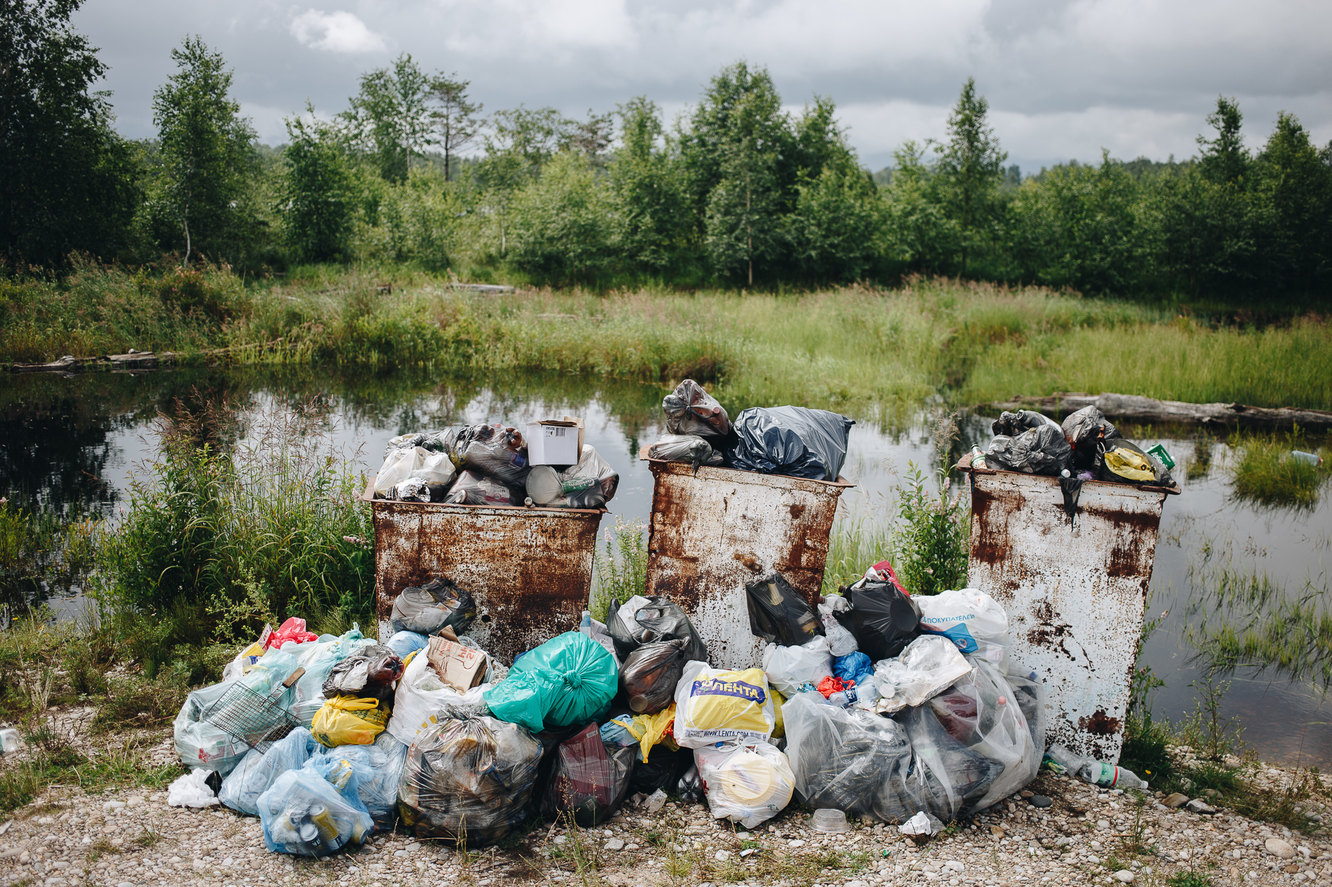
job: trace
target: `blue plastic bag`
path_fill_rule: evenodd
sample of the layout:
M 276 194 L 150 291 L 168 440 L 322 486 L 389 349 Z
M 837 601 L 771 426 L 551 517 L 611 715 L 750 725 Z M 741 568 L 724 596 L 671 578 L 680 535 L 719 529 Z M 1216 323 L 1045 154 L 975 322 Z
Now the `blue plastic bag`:
M 833 658 L 833 675 L 844 680 L 850 680 L 858 684 L 869 678 L 873 678 L 873 664 L 868 655 L 857 650 L 845 655 Z
M 329 749 L 318 746 L 316 754 L 321 757 L 345 761 L 351 765 L 356 776 L 358 797 L 367 809 L 378 828 L 386 830 L 392 827 L 396 812 L 399 783 L 409 747 L 385 731 L 371 745 L 350 745 Z
M 270 851 L 306 856 L 325 856 L 349 844 L 358 846 L 373 829 L 373 820 L 358 796 L 358 781 L 353 767 L 339 757 L 331 755 L 311 758 L 301 769 L 284 772 L 258 799 L 257 803 L 265 844 Z
M 493 716 L 537 732 L 552 727 L 568 727 L 594 720 L 607 708 L 618 690 L 618 669 L 613 655 L 594 640 L 579 632 L 566 632 L 539 646 L 518 659 L 505 679 L 482 695 Z
M 394 633 L 385 644 L 390 650 L 404 660 L 413 652 L 425 648 L 428 643 L 428 636 L 417 632 L 404 630 Z
M 249 816 L 259 816 L 257 804 L 260 795 L 269 788 L 282 773 L 302 767 L 318 746 L 308 729 L 297 727 L 290 734 L 264 750 L 257 748 L 250 750 L 236 767 L 223 781 L 218 794 L 219 800 L 228 807 Z

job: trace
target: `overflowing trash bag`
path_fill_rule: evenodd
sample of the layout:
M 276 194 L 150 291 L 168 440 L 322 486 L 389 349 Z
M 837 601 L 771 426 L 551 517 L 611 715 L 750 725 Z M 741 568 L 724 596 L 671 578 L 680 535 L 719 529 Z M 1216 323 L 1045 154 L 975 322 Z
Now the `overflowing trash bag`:
M 432 451 L 420 446 L 411 446 L 398 448 L 390 447 L 376 476 L 373 489 L 375 498 L 405 499 L 407 490 L 412 486 L 424 492 L 424 501 L 442 501 L 444 493 L 456 476 L 456 469 L 448 453 Z M 420 496 L 419 492 L 412 497 Z
M 489 478 L 508 488 L 522 490 L 530 467 L 526 444 L 520 431 L 498 423 L 467 426 L 457 433 L 452 450 L 453 462 L 464 472 L 469 472 Z
M 972 671 L 972 665 L 949 639 L 935 635 L 924 635 L 913 640 L 898 656 L 884 659 L 876 663 L 874 673 L 875 684 L 879 695 L 875 708 L 881 714 L 893 714 L 905 708 L 921 705 Z
M 695 472 L 703 465 L 718 466 L 724 464 L 724 457 L 704 437 L 694 434 L 669 434 L 649 446 L 648 458 L 666 461 L 686 462 L 691 464 Z
M 700 661 L 689 661 L 676 691 L 675 741 L 682 747 L 700 748 L 720 742 L 755 742 L 768 740 L 775 726 L 774 705 L 763 670 L 759 668 L 737 670 L 715 669 Z
M 647 597 L 636 595 L 621 606 L 617 599 L 612 599 L 607 618 L 607 630 L 613 639 L 617 655 L 623 662 L 636 647 L 653 642 L 681 639 L 686 642 L 684 654 L 688 660 L 707 661 L 706 646 L 683 610 L 664 596 Z
M 773 574 L 745 585 L 747 606 L 752 634 L 768 642 L 786 646 L 798 646 L 809 642 L 824 633 L 822 623 L 811 604 L 779 574 Z
M 483 693 L 485 703 L 495 717 L 521 725 L 535 733 L 550 727 L 569 727 L 594 719 L 608 707 L 618 688 L 618 670 L 614 657 L 593 639 L 579 632 L 573 631 L 559 635 L 520 657 L 504 679 Z
M 771 643 L 765 646 L 762 658 L 764 673 L 770 685 L 788 698 L 794 695 L 807 685 L 816 687 L 826 678 L 831 677 L 833 660 L 826 637 L 818 636 L 804 645 L 786 646 Z
M 725 438 L 731 433 L 732 427 L 726 410 L 693 379 L 684 379 L 674 391 L 663 399 L 662 407 L 668 432 L 674 435 L 696 435 L 711 439 Z
M 695 757 L 705 797 L 714 818 L 728 820 L 752 829 L 779 813 L 791 802 L 796 780 L 786 755 L 774 746 L 764 741 L 742 744 L 723 743 L 696 749 Z
M 629 789 L 637 751 L 634 746 L 606 745 L 596 723 L 591 723 L 574 735 L 559 744 L 555 750 L 553 770 L 541 800 L 541 812 L 552 821 L 562 814 L 570 814 L 579 825 L 589 827 L 599 824 L 612 816 L 620 806 Z
M 452 504 L 479 505 L 510 505 L 521 504 L 523 500 L 522 488 L 515 488 L 489 476 L 470 470 L 460 472 L 455 482 L 446 494 L 445 501 Z
M 1167 486 L 1173 485 L 1174 481 L 1166 468 L 1156 458 L 1133 443 L 1122 438 L 1116 438 L 1103 442 L 1099 478 L 1105 480 Z
M 342 760 L 351 766 L 356 778 L 358 798 L 367 809 L 376 827 L 381 830 L 390 830 L 396 818 L 398 790 L 409 747 L 399 741 L 391 733 L 383 732 L 369 745 L 345 745 L 331 750 L 315 745 L 315 755 Z
M 1062 434 L 1071 447 L 1071 465 L 1074 470 L 1086 470 L 1094 472 L 1099 468 L 1103 443 L 1120 436 L 1116 428 L 1095 405 L 1090 405 L 1074 412 L 1064 419 L 1061 428 Z
M 373 820 L 359 798 L 356 775 L 351 766 L 339 759 L 314 757 L 300 768 L 282 773 L 256 801 L 265 844 L 270 851 L 306 856 L 325 856 L 349 845 L 360 845 L 373 829 Z
M 854 637 L 860 650 L 876 661 L 897 655 L 919 632 L 921 625 L 921 611 L 916 598 L 906 595 L 894 582 L 874 580 L 863 580 L 843 590 L 849 608 L 836 612 L 835 617 Z
M 409 745 L 442 721 L 484 714 L 486 710 L 483 694 L 493 685 L 483 683 L 462 693 L 444 683 L 440 675 L 430 666 L 426 653 L 418 652 L 407 663 L 395 693 L 393 712 L 386 730 L 399 741 Z M 493 671 L 493 663 L 488 670 Z
M 900 799 L 912 761 L 911 743 L 904 728 L 895 721 L 855 708 L 848 709 L 829 704 L 817 693 L 800 693 L 789 699 L 783 707 L 787 754 L 794 774 L 797 798 L 810 807 L 842 810 L 849 816 L 874 817 L 882 821 L 900 821 L 903 805 Z
M 299 727 L 266 749 L 255 748 L 249 751 L 231 773 L 224 778 L 218 793 L 219 801 L 229 808 L 250 816 L 259 816 L 258 799 L 276 780 L 283 772 L 301 768 L 319 747 L 309 730 Z
M 1060 425 L 1039 412 L 1027 410 L 1020 410 L 1014 412 L 1004 411 L 992 425 L 992 433 L 996 435 L 1016 436 L 1028 430 L 1048 426 L 1052 427 L 1062 432 Z
M 684 638 L 675 638 L 670 640 L 653 642 L 638 647 L 629 654 L 619 671 L 620 687 L 634 713 L 656 713 L 672 705 L 676 686 L 681 678 L 688 658 L 686 650 L 690 642 Z
M 394 600 L 390 615 L 390 627 L 393 632 L 411 631 L 424 635 L 435 634 L 448 626 L 458 633 L 464 633 L 478 615 L 473 595 L 459 587 L 446 577 L 437 577 L 423 585 L 404 588 Z
M 485 716 L 443 720 L 418 739 L 409 749 L 399 786 L 399 813 L 404 823 L 419 837 L 443 839 L 473 848 L 499 841 L 524 822 L 542 752 L 541 743 L 521 726 Z
M 1060 428 L 1050 423 L 1026 430 L 1015 436 L 999 435 L 992 440 L 985 454 L 989 466 L 1036 475 L 1057 476 L 1070 465 L 1071 449 Z
M 725 454 L 729 465 L 735 468 L 766 473 L 831 481 L 837 480 L 845 459 L 850 428 L 855 424 L 850 418 L 829 411 L 791 406 L 746 409 L 735 419 L 734 428 L 739 439 Z
M 377 644 L 369 644 L 363 646 L 332 666 L 323 684 L 323 691 L 326 697 L 346 696 L 367 697 L 390 704 L 394 694 L 394 685 L 401 676 L 403 669 L 402 660 L 390 648 Z
M 588 509 L 601 508 L 614 497 L 618 487 L 619 474 L 589 445 L 583 445 L 578 463 L 562 470 L 549 466 L 535 466 L 526 477 L 526 495 L 537 506 Z

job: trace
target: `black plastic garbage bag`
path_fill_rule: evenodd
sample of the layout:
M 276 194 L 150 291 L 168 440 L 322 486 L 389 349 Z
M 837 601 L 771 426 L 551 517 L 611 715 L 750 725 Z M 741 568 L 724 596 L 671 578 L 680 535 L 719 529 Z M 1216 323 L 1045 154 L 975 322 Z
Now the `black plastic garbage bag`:
M 667 429 L 671 434 L 684 435 L 698 435 L 711 439 L 728 437 L 732 429 L 731 422 L 725 409 L 694 380 L 685 378 L 674 391 L 663 399 L 662 405 Z
M 326 697 L 347 696 L 376 699 L 391 706 L 394 698 L 395 682 L 401 677 L 403 670 L 402 660 L 389 647 L 373 644 L 361 648 L 333 666 L 323 684 L 323 691 Z
M 851 418 L 824 410 L 790 406 L 767 408 L 750 408 L 740 413 L 734 424 L 738 439 L 725 454 L 731 467 L 759 472 L 832 481 L 837 479 L 845 459 L 850 428 L 855 424 Z
M 1056 476 L 1069 465 L 1071 450 L 1060 429 L 1051 425 L 1044 425 L 1024 431 L 1013 438 L 1002 434 L 994 438 L 986 452 L 987 461 L 993 466 L 1030 474 Z
M 693 765 L 693 754 L 691 749 L 672 749 L 659 745 L 654 747 L 647 761 L 640 760 L 636 762 L 630 778 L 630 794 L 651 794 L 659 789 L 669 792 L 676 791 L 680 779 Z M 635 751 L 639 746 L 631 746 Z
M 553 820 L 563 813 L 571 813 L 579 826 L 590 827 L 599 824 L 612 816 L 622 803 L 628 791 L 637 753 L 637 746 L 620 747 L 608 746 L 603 742 L 597 725 L 593 722 L 554 749 L 554 769 L 539 802 L 542 815 Z
M 1003 411 L 1000 416 L 992 425 L 992 434 L 1000 435 L 1016 436 L 1026 430 L 1049 425 L 1056 428 L 1060 427 L 1058 423 L 1038 412 L 1027 410 L 1013 411 Z
M 851 605 L 849 609 L 835 612 L 835 617 L 855 638 L 860 649 L 875 662 L 898 655 L 920 632 L 921 611 L 915 601 L 890 581 L 863 580 L 855 585 L 844 589 L 844 595 Z
M 607 629 L 615 645 L 617 658 L 625 662 L 635 649 L 647 643 L 677 639 L 685 640 L 684 654 L 687 660 L 707 661 L 706 646 L 683 610 L 667 598 L 660 596 L 655 596 L 633 614 L 633 625 L 626 624 L 619 614 L 620 605 L 618 600 L 612 599 L 607 619 Z
M 422 586 L 405 588 L 394 601 L 390 617 L 390 624 L 393 632 L 410 631 L 426 635 L 434 634 L 447 626 L 459 634 L 464 633 L 477 615 L 476 603 L 471 594 L 457 586 L 448 578 L 438 577 Z
M 620 669 L 620 687 L 627 699 L 630 709 L 637 714 L 651 714 L 663 710 L 673 702 L 676 685 L 679 681 L 688 658 L 686 651 L 690 641 L 684 638 L 675 639 L 644 644 L 631 652 Z
M 1100 446 L 1103 442 L 1119 436 L 1117 429 L 1102 413 L 1096 406 L 1090 405 L 1072 413 L 1064 419 L 1061 428 L 1064 436 L 1072 449 L 1072 468 L 1076 470 L 1098 470 L 1100 463 Z
M 524 487 L 527 474 L 530 469 L 527 446 L 520 431 L 497 424 L 467 426 L 458 433 L 450 456 L 459 469 L 469 470 L 497 481 L 507 487 L 520 490 Z
M 779 574 L 774 574 L 746 585 L 746 598 L 752 633 L 768 642 L 784 646 L 800 646 L 825 633 L 822 622 L 807 600 L 802 596 Z

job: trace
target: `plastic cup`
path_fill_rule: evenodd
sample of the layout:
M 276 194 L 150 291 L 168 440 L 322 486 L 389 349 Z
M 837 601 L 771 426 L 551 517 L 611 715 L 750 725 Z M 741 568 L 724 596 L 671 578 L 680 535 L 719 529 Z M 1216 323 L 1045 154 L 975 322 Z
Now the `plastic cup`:
M 20 736 L 17 730 L 13 728 L 0 729 L 0 753 L 9 753 L 17 751 L 20 745 Z
M 811 826 L 817 832 L 829 834 L 839 834 L 849 831 L 850 827 L 844 812 L 836 809 L 817 809 L 811 817 Z

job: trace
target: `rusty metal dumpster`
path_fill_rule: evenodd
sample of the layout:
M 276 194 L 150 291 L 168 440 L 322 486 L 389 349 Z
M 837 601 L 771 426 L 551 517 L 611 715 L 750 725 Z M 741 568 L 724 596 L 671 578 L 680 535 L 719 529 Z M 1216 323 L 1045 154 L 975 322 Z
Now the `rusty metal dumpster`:
M 576 629 L 589 597 L 597 533 L 604 509 L 527 508 L 506 506 L 475 506 L 371 499 L 372 489 L 362 497 L 371 501 L 375 550 L 376 604 L 381 639 L 387 637 L 388 621 L 395 598 L 406 587 L 423 584 L 435 576 L 447 576 L 477 599 L 478 619 L 467 633 L 491 654 L 510 664 L 516 656 L 562 632 Z
M 841 478 L 834 482 L 766 474 L 702 465 L 695 474 L 690 464 L 649 459 L 645 448 L 639 457 L 649 462 L 654 484 L 648 543 L 647 595 L 665 595 L 684 609 L 707 646 L 713 666 L 746 667 L 760 663 L 762 644 L 751 632 L 743 584 L 775 571 L 781 573 L 794 588 L 814 604 L 822 584 L 832 523 L 840 493 L 854 485 Z
M 1083 484 L 1075 518 L 1065 512 L 1058 478 L 970 467 L 966 458 L 958 467 L 971 472 L 971 510 L 969 585 L 991 594 L 1007 611 L 1013 643 L 1012 660 L 1024 670 L 1037 671 L 1046 692 L 1047 743 L 1057 742 L 1099 760 L 1118 762 L 1132 670 L 1136 660 L 1164 500 L 1180 488 L 1090 481 Z

